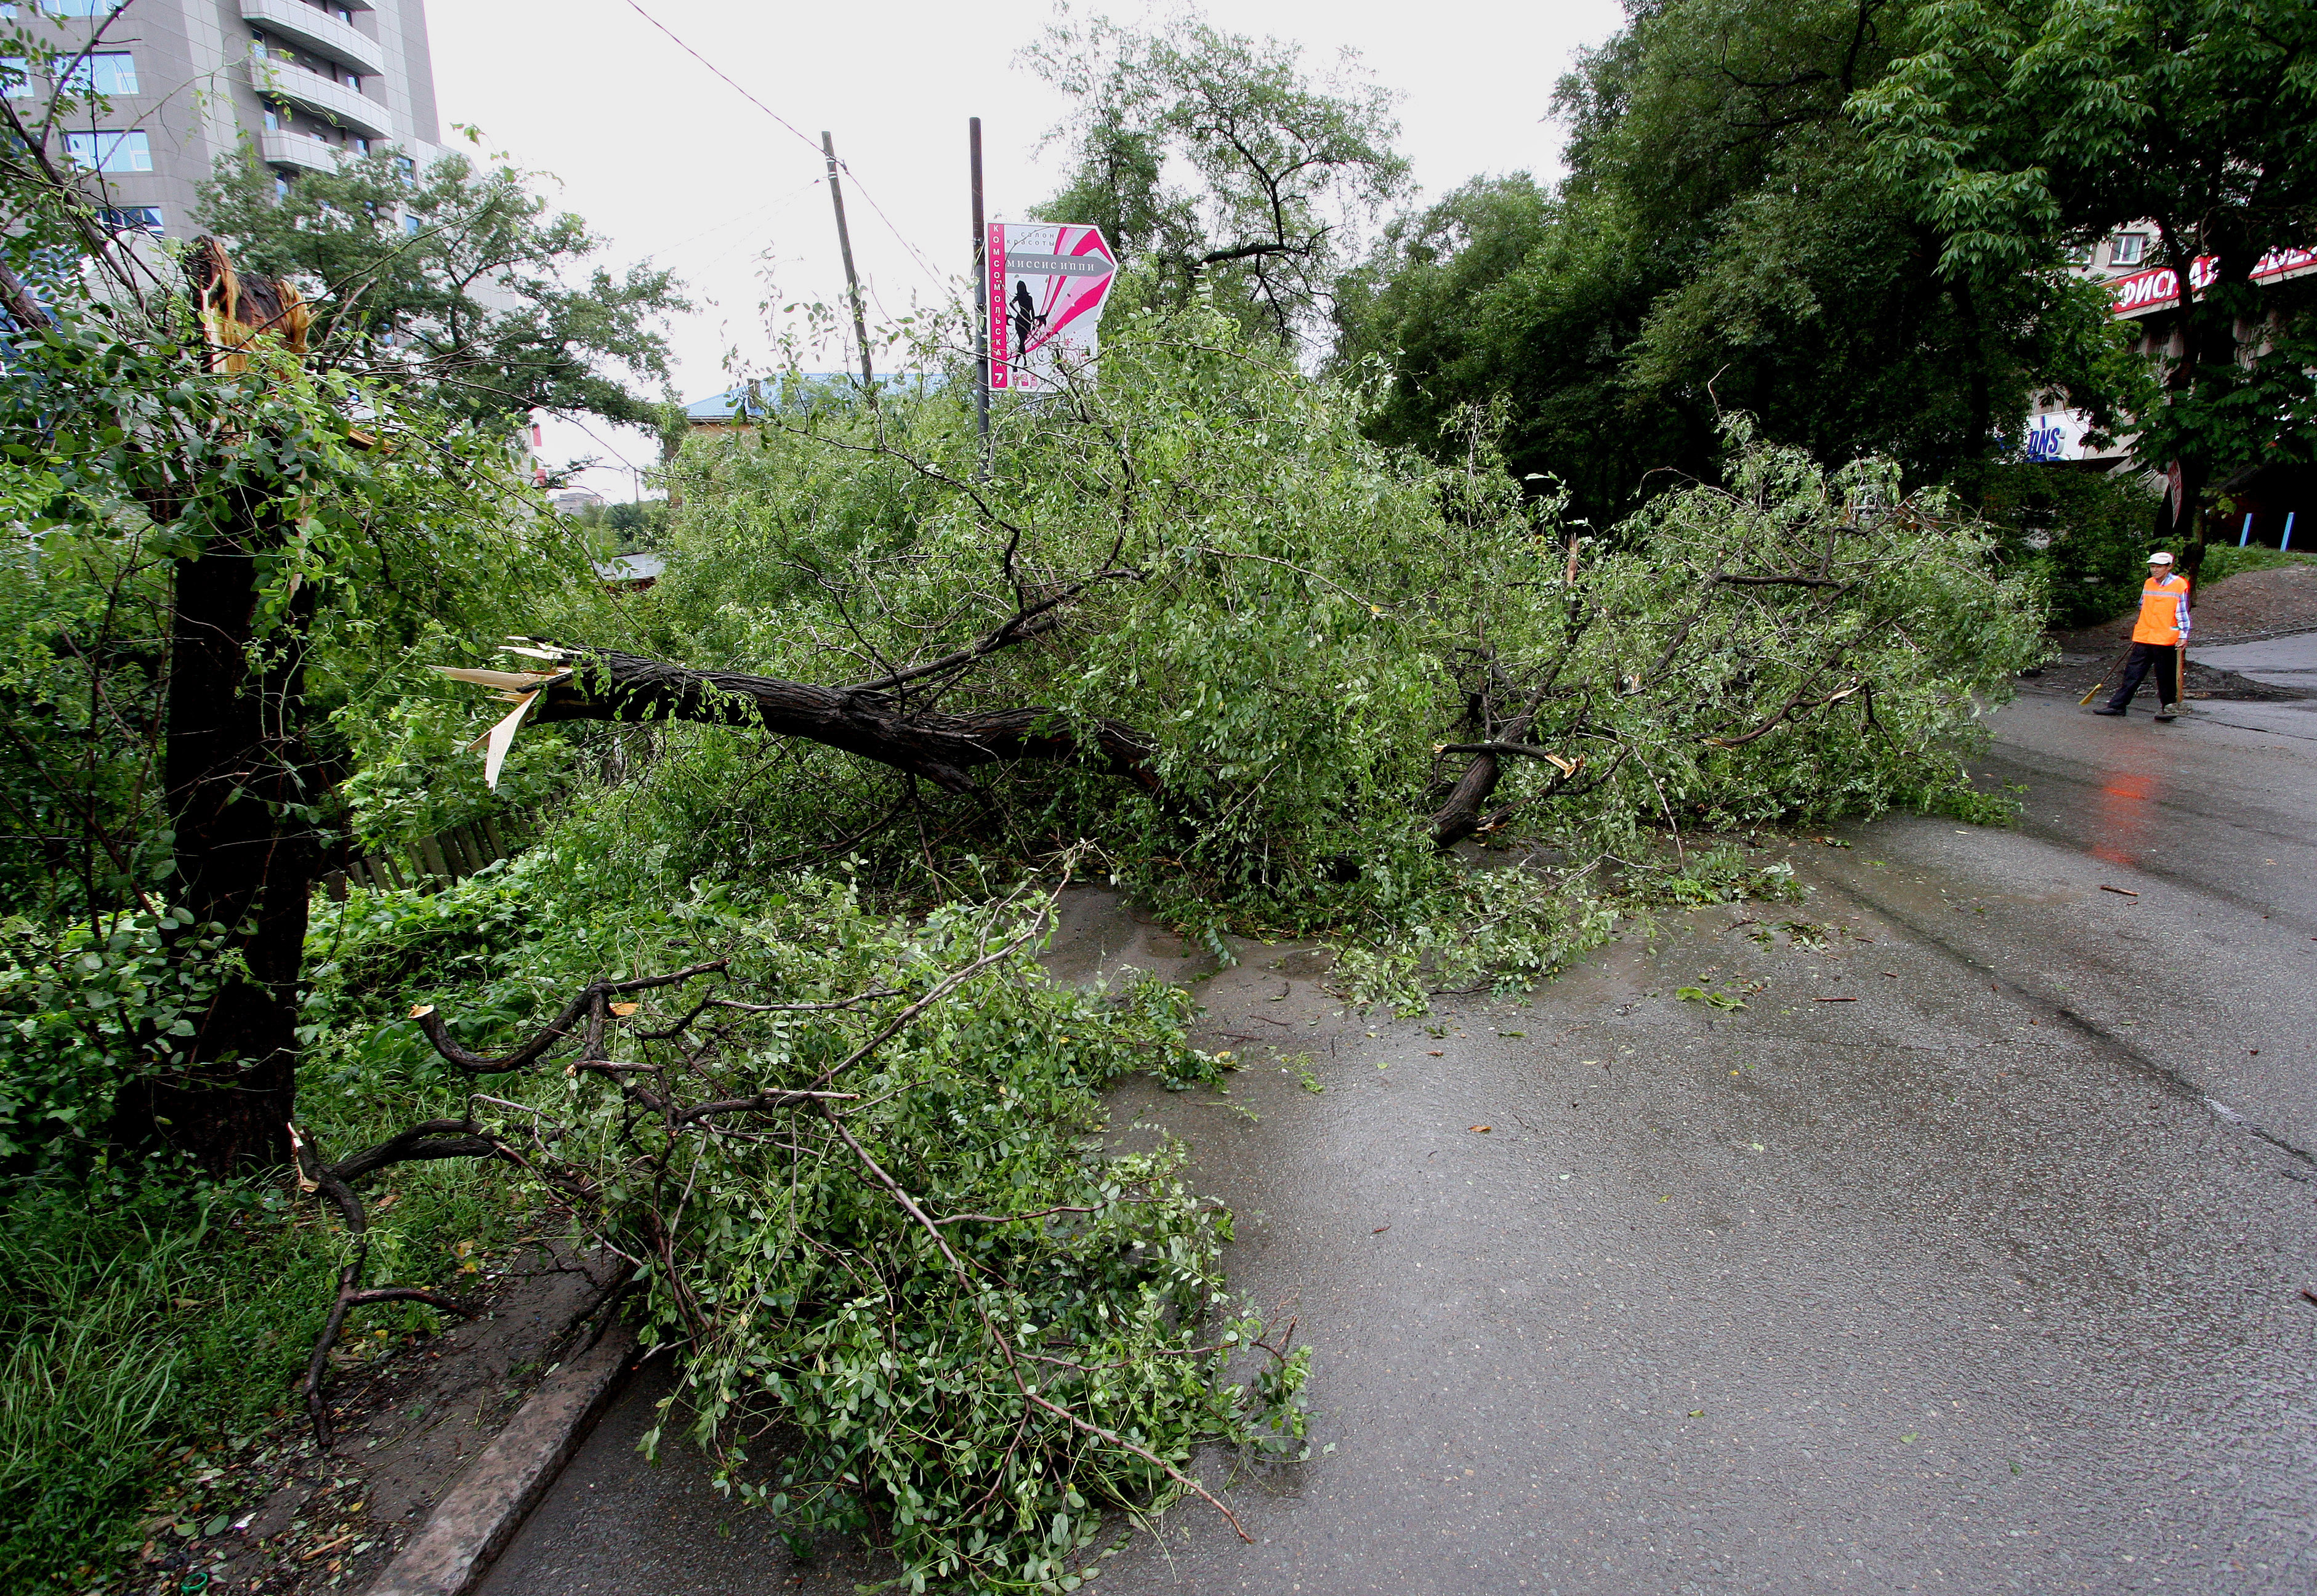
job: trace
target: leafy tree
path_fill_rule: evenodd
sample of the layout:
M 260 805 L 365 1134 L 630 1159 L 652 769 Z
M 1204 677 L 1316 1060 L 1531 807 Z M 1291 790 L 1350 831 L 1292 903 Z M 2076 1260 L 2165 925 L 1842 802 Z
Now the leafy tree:
M 1770 434 L 1833 460 L 1865 452 L 1889 454 L 1922 481 L 1996 452 L 2034 388 L 2078 373 L 2087 390 L 2107 343 L 2100 317 L 2055 269 L 1983 279 L 1942 273 L 1937 234 L 1901 186 L 1864 168 L 1862 139 L 1845 108 L 1858 86 L 1876 81 L 1910 24 L 1904 10 L 1874 0 L 1675 0 L 1631 9 L 1629 25 L 1561 83 L 1554 106 L 1570 127 L 1570 176 L 1556 194 L 1509 205 L 1526 178 L 1472 186 L 1390 236 L 1345 302 L 1337 360 L 1385 357 L 1394 372 L 1378 423 L 1382 435 L 1414 442 L 1477 400 L 1505 399 L 1507 454 L 1516 471 L 1562 479 L 1594 518 L 1616 515 L 1647 489 L 1713 471 L 1720 410 L 1745 409 Z
M 586 505 L 571 517 L 595 542 L 596 548 L 607 553 L 625 553 L 651 549 L 664 537 L 668 523 L 668 506 L 663 498 Z
M 1633 406 L 1624 381 L 1630 348 L 1644 328 L 1652 297 L 1637 237 L 1615 207 L 1549 194 L 1524 173 L 1474 180 L 1422 213 L 1391 222 L 1375 253 L 1338 283 L 1334 368 L 1349 379 L 1372 362 L 1381 375 L 1368 431 L 1379 441 L 1446 457 L 1462 451 L 1476 414 L 1484 414 L 1509 471 L 1538 486 L 1549 480 L 1567 489 L 1579 517 L 1604 527 L 1633 504 L 1648 473 L 1677 461 L 1702 470 L 1713 449 L 1710 425 L 1676 406 Z
M 277 198 L 275 176 L 247 152 L 220 159 L 196 213 L 229 247 L 243 267 L 297 284 L 311 307 L 316 350 L 324 360 L 389 371 L 426 383 L 438 402 L 477 419 L 494 419 L 535 408 L 655 426 L 663 401 L 637 390 L 642 381 L 666 387 L 670 373 L 661 321 L 688 306 L 669 271 L 638 265 L 620 275 L 584 264 L 604 246 L 576 214 L 550 212 L 530 175 L 503 163 L 479 168 L 461 154 L 444 154 L 421 173 L 382 148 L 362 157 L 341 156 L 337 171 L 303 173 Z
M 2160 261 L 2187 283 L 2197 256 L 2214 258 L 2212 283 L 2159 322 L 2154 382 L 2134 397 L 2136 454 L 2144 463 L 2182 467 L 2183 569 L 2196 570 L 2215 508 L 2215 485 L 2246 464 L 2317 460 L 2317 342 L 2311 337 L 2306 291 L 2255 289 L 2249 274 L 2265 252 L 2317 238 L 2317 13 L 2296 0 L 1945 0 L 1921 8 L 1913 48 L 1884 80 L 1859 93 L 1855 107 L 1874 139 L 1872 155 L 1938 230 L 1941 268 L 1960 281 L 2031 272 L 2060 249 L 2135 223 L 2153 223 Z
M 1087 23 L 1059 22 L 1024 55 L 1031 67 L 1078 103 L 1073 116 L 1051 136 L 1070 139 L 1073 172 L 1063 191 L 1037 209 L 1046 220 L 1100 225 L 1130 269 L 1125 287 L 1158 304 L 1181 305 L 1204 285 L 1244 323 L 1292 340 L 1323 303 L 1349 245 L 1348 227 L 1404 191 L 1408 165 L 1391 147 L 1398 130 L 1386 93 L 1345 74 L 1313 85 L 1299 70 L 1297 48 L 1220 31 L 1193 12 L 1154 32 L 1140 32 L 1098 17 Z

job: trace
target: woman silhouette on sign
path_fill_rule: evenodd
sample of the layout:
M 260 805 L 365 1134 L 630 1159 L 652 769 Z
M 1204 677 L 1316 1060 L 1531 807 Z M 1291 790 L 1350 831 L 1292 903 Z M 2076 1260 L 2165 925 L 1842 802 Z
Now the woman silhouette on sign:
M 1048 318 L 1037 311 L 1025 281 L 1017 279 L 1012 300 L 1013 316 L 1017 350 L 1026 349 L 1033 333 L 1045 327 Z

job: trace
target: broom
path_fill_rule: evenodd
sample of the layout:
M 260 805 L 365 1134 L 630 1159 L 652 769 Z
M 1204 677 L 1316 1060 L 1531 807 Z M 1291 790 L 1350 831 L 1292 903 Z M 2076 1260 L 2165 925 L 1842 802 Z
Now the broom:
M 2131 644 L 2127 643 L 2124 650 L 2105 669 L 2101 677 L 2095 685 L 2080 701 L 2080 706 L 2089 704 L 2093 698 L 2107 686 L 2109 677 L 2129 659 Z

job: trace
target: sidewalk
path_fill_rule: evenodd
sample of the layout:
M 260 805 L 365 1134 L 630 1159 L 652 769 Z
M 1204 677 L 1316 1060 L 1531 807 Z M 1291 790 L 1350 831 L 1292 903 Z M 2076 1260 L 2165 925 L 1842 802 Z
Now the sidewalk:
M 2317 630 L 2261 641 L 2207 647 L 2190 642 L 2190 662 L 2231 671 L 2268 685 L 2317 691 Z

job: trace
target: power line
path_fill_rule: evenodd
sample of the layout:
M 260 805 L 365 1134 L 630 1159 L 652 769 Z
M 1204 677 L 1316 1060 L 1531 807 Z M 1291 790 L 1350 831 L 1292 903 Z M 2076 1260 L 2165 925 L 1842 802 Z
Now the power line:
M 721 80 L 802 142 L 818 157 L 820 153 L 817 143 L 745 88 L 650 13 L 636 0 L 626 0 L 631 8 Z
M 736 226 L 754 221 L 792 202 L 797 197 L 822 184 L 823 178 L 817 176 L 795 189 L 785 193 L 750 211 L 726 219 L 672 246 L 666 247 L 660 253 L 664 255 L 684 250 L 702 239 Z
M 751 103 L 806 145 L 819 157 L 821 154 L 819 144 L 722 70 L 634 0 L 625 0 L 629 6 L 689 55 Z M 896 239 L 938 288 L 944 282 L 920 250 L 899 230 L 849 164 L 840 159 L 837 164 L 844 175 L 854 179 L 855 187 Z

